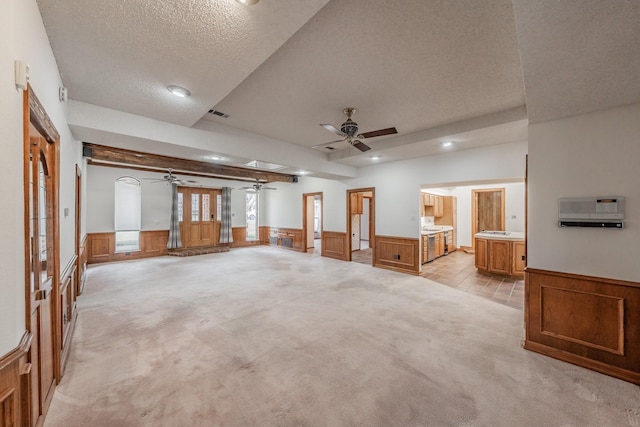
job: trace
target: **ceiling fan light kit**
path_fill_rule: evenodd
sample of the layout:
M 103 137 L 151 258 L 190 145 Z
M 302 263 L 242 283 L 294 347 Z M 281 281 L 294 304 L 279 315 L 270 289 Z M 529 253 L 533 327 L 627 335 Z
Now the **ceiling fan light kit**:
M 347 120 L 341 124 L 340 129 L 330 124 L 320 124 L 320 126 L 327 130 L 344 138 L 345 139 L 329 142 L 331 143 L 322 144 L 313 146 L 312 148 L 321 148 L 334 149 L 330 146 L 337 142 L 345 141 L 362 152 L 369 151 L 371 148 L 360 140 L 370 138 L 394 134 L 398 133 L 396 128 L 392 127 L 358 134 L 358 124 L 354 121 L 352 119 L 353 114 L 357 111 L 356 108 L 348 107 L 343 110 L 343 113 L 347 116 Z

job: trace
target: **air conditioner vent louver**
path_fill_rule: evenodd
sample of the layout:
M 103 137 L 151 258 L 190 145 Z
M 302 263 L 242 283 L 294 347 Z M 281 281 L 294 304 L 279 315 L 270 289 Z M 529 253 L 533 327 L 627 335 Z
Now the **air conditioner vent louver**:
M 218 111 L 214 109 L 209 110 L 209 112 L 210 114 L 224 118 L 229 118 L 229 115 L 225 113 Z

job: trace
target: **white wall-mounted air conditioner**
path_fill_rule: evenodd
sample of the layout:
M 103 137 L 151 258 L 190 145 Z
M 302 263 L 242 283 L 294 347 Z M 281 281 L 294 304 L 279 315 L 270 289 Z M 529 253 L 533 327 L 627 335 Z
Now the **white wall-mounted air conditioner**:
M 558 225 L 561 227 L 582 227 L 613 228 L 620 229 L 624 228 L 624 210 L 625 202 L 624 197 L 614 196 L 607 197 L 562 198 L 558 202 Z

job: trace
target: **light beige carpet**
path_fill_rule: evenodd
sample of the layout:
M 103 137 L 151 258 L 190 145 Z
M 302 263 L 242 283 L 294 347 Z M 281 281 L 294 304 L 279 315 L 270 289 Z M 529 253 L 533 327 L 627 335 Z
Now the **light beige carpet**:
M 45 426 L 489 426 L 640 426 L 640 387 L 521 349 L 523 312 L 421 278 L 276 248 L 257 247 L 186 258 L 167 257 L 89 267 L 87 288 L 79 300 L 79 317 L 66 373 L 55 394 Z

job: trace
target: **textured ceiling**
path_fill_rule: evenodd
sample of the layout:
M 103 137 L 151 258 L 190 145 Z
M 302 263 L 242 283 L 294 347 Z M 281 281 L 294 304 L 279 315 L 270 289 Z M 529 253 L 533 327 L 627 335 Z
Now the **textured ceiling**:
M 514 5 L 519 45 L 523 66 L 529 121 L 534 123 L 601 110 L 613 107 L 640 102 L 640 0 L 588 0 L 561 2 L 547 1 L 513 0 Z
M 189 0 L 177 2 L 153 0 L 67 0 L 63 2 L 37 0 L 65 86 L 71 99 L 201 130 L 227 126 L 263 139 L 262 151 L 274 140 L 293 143 L 317 154 L 323 152 L 309 147 L 338 139 L 317 124 L 330 123 L 339 126 L 344 120 L 343 107 L 357 107 L 354 118 L 362 132 L 395 126 L 399 134 L 365 140 L 374 149 L 385 153 L 381 162 L 437 153 L 436 143 L 450 137 L 462 141 L 454 150 L 526 139 L 526 119 L 537 122 L 640 101 L 639 1 L 591 0 L 558 2 L 519 0 L 454 1 L 448 0 L 264 0 L 248 8 L 232 0 Z M 327 160 L 353 166 L 366 165 L 370 156 L 339 142 Z M 221 152 L 213 141 L 209 150 L 200 146 L 190 155 L 220 154 L 243 159 L 253 157 L 247 150 Z M 170 83 L 185 86 L 192 92 L 191 98 L 177 99 L 165 89 Z M 118 142 L 135 148 L 140 139 L 119 135 Z M 211 107 L 230 115 L 225 119 L 206 113 Z M 109 132 L 95 128 L 96 138 L 109 140 Z M 156 150 L 175 151 L 169 149 L 165 140 Z
M 255 7 L 246 7 L 233 0 L 127 0 L 121 1 L 89 0 L 37 1 L 64 82 L 72 99 L 190 127 L 214 105 L 226 96 L 316 13 L 329 0 L 289 0 L 265 1 Z M 167 85 L 178 85 L 188 88 L 192 94 L 190 98 L 178 100 L 166 89 Z

